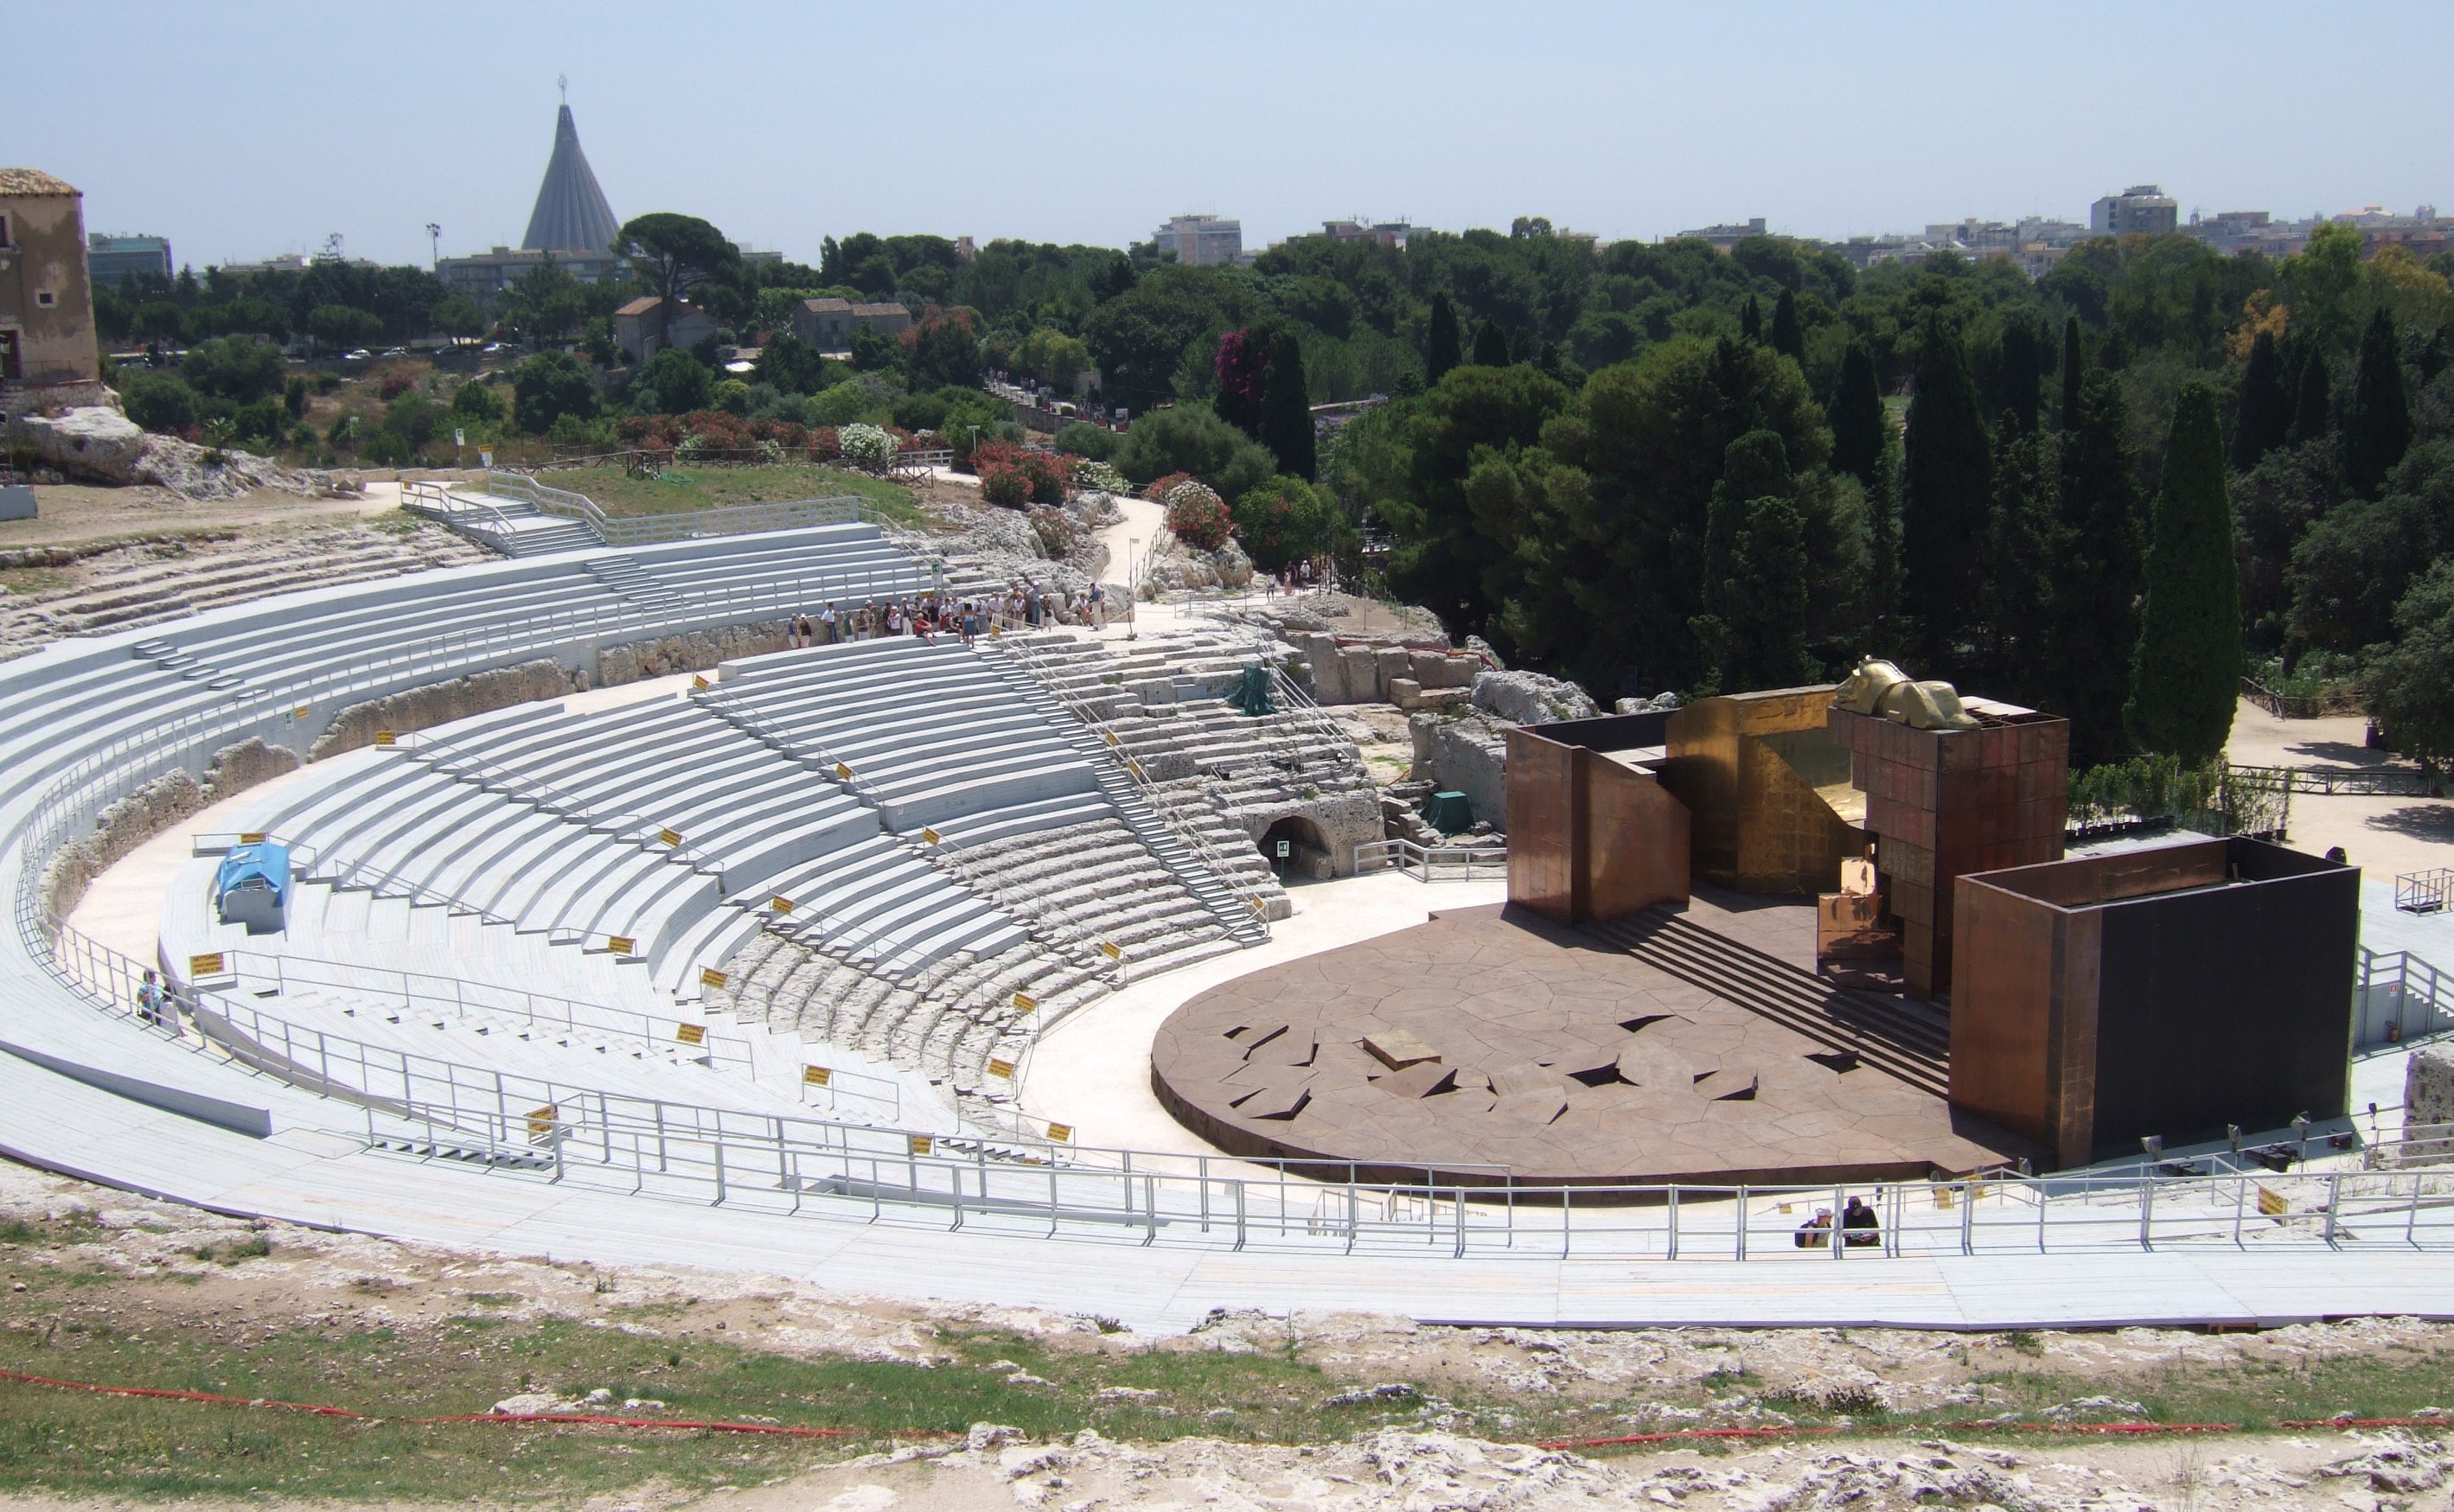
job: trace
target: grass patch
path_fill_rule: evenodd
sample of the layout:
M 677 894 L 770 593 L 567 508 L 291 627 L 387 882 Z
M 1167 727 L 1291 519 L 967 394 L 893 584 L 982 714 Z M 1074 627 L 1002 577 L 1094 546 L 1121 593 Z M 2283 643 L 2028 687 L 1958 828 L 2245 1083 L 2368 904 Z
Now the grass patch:
M 909 489 L 892 482 L 836 468 L 797 463 L 762 466 L 682 466 L 664 478 L 635 478 L 617 467 L 595 467 L 549 470 L 538 477 L 547 486 L 585 494 L 613 517 L 654 515 L 744 505 L 858 494 L 892 523 L 916 527 L 928 523 Z

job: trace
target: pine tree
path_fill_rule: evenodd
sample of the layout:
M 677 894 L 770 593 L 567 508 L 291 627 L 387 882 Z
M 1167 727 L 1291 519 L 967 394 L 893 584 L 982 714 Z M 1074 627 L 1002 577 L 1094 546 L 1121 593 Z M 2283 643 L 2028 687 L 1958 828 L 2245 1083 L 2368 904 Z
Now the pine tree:
M 1312 482 L 1317 472 L 1317 439 L 1309 404 L 1308 388 L 1299 340 L 1292 328 L 1281 327 L 1274 337 L 1269 352 L 1259 418 L 1258 438 L 1277 457 L 1279 472 Z
M 2060 439 L 2060 483 L 2052 606 L 2043 661 L 2044 710 L 2069 719 L 2074 769 L 2118 758 L 2125 748 L 2122 718 L 2138 635 L 2138 600 L 2142 587 L 2142 543 L 2135 457 L 2127 433 L 2126 399 L 2121 379 L 2108 372 L 2088 373 Z
M 1784 289 L 1777 302 L 1771 325 L 1770 341 L 1773 349 L 1803 365 L 1804 356 L 1802 333 L 1799 321 L 1794 292 Z
M 1429 320 L 1425 359 L 1425 387 L 1438 384 L 1440 378 L 1462 363 L 1462 339 L 1458 321 L 1450 296 L 1444 290 L 1434 293 Z
M 1474 342 L 1472 362 L 1475 366 L 1505 368 L 1511 364 L 1508 335 L 1496 320 L 1486 320 L 1478 329 Z
M 2304 357 L 2298 382 L 2293 420 L 2289 435 L 2290 444 L 2298 446 L 2326 435 L 2331 428 L 2330 376 L 2323 353 L 2312 348 Z
M 2042 400 L 2042 368 L 2037 332 L 2023 321 L 2014 320 L 2003 331 L 2000 349 L 2001 388 L 2005 410 L 2019 429 L 2033 431 L 2037 427 Z
M 1995 491 L 1987 536 L 1982 592 L 1988 629 L 1983 690 L 2026 705 L 2042 698 L 2041 676 L 2051 607 L 2056 509 L 2054 497 L 2055 451 L 2054 441 L 2036 430 L 2006 428 L 1997 440 L 1994 467 Z
M 2230 460 L 2233 469 L 2245 472 L 2255 468 L 2263 455 L 2287 442 L 2292 419 L 2293 400 L 2283 385 L 2279 347 L 2271 331 L 2261 331 L 2255 340 L 2240 391 Z
M 2215 393 L 2203 383 L 2192 383 L 2179 397 L 2166 456 L 2153 541 L 2145 565 L 2145 595 L 2123 726 L 2138 746 L 2195 765 L 2220 755 L 2230 733 L 2239 694 L 2243 653 L 2238 567 Z
M 1956 332 L 1938 322 L 1929 322 L 1918 367 L 1915 393 L 1909 409 L 1901 493 L 1901 547 L 1908 612 L 1925 662 L 1923 676 L 1949 677 L 1959 643 L 1976 608 L 1979 565 L 1991 506 L 1990 447 L 1964 351 Z
M 1807 646 L 1808 592 L 1804 517 L 1793 498 L 1770 494 L 1745 503 L 1733 540 L 1731 575 L 1723 611 L 1728 636 L 1728 686 L 1748 690 L 1800 686 L 1816 680 L 1819 670 Z
M 1751 342 L 1760 341 L 1762 336 L 1762 319 L 1759 299 L 1750 292 L 1741 309 L 1740 322 L 1742 338 Z
M 2059 428 L 2069 429 L 2080 410 L 2085 367 L 2079 318 L 2075 315 L 2067 318 L 2063 339 L 2061 401 L 2057 413 Z
M 1834 433 L 1832 463 L 1834 469 L 1856 477 L 1871 492 L 1878 485 L 1888 425 L 1872 359 L 1861 343 L 1853 342 L 1845 354 L 1828 415 Z
M 2401 461 L 2411 441 L 2412 423 L 2399 351 L 2400 344 L 2392 316 L 2382 307 L 2374 310 L 2363 335 L 2353 387 L 2342 415 L 2343 458 L 2346 478 L 2354 492 L 2363 498 L 2377 498 L 2393 468 Z

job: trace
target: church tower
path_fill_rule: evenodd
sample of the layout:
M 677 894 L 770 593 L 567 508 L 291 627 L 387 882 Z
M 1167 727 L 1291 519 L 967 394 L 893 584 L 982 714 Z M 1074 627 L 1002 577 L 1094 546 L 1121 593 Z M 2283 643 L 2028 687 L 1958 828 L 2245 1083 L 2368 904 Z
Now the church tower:
M 566 98 L 559 108 L 553 149 L 523 241 L 522 249 L 563 252 L 583 251 L 600 255 L 610 251 L 620 227 L 578 143 L 573 118 Z

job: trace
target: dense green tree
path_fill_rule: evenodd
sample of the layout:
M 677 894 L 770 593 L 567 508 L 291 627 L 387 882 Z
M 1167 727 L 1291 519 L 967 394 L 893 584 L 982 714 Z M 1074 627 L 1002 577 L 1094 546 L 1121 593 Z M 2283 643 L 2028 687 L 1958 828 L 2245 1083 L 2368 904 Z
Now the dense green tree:
M 449 411 L 456 418 L 483 423 L 496 422 L 502 418 L 505 410 L 504 401 L 492 384 L 484 382 L 471 382 L 462 385 L 454 393 Z
M 1981 686 L 1986 692 L 2027 705 L 2042 698 L 2041 673 L 2050 624 L 2056 512 L 2055 445 L 2035 428 L 2007 427 L 1996 436 L 1992 472 L 1994 490 L 1981 574 L 1981 620 L 1984 627 Z
M 598 392 L 587 369 L 568 353 L 551 352 L 529 357 L 513 371 L 514 423 L 522 432 L 544 435 L 558 419 L 568 416 L 583 421 L 594 418 L 598 409 Z
M 1805 357 L 1803 336 L 1799 318 L 1796 293 L 1784 288 L 1777 301 L 1770 328 L 1770 344 L 1774 350 L 1803 364 Z
M 188 353 L 182 365 L 182 374 L 194 390 L 243 405 L 282 389 L 286 368 L 279 348 L 245 336 L 234 335 L 197 343 Z
M 1508 367 L 1511 361 L 1508 335 L 1497 320 L 1486 320 L 1477 331 L 1472 357 L 1473 365 L 1482 367 Z
M 2009 415 L 2017 428 L 2033 431 L 2038 426 L 2042 398 L 2042 365 L 2036 330 L 2024 319 L 2009 323 L 2002 331 L 1998 357 L 2001 413 Z
M 2412 422 L 2400 356 L 2400 345 L 2392 316 L 2382 307 L 2374 310 L 2363 333 L 2353 386 L 2344 405 L 2341 422 L 2343 471 L 2351 489 L 2361 497 L 2376 498 L 2411 442 Z
M 122 404 L 129 418 L 147 430 L 171 432 L 184 430 L 197 422 L 196 393 L 177 376 L 169 372 L 141 371 L 121 386 Z
M 308 314 L 306 326 L 315 345 L 329 353 L 343 353 L 378 341 L 385 331 L 381 317 L 369 311 L 338 304 L 315 306 Z
M 550 257 L 515 279 L 497 301 L 497 315 L 502 324 L 522 340 L 535 346 L 567 340 L 580 329 L 589 312 L 585 285 Z
M 2394 748 L 2435 766 L 2454 757 L 2454 558 L 2441 559 L 2400 600 L 2394 613 L 2394 640 L 2368 658 L 2363 676 L 2379 722 Z
M 701 218 L 671 212 L 651 212 L 623 224 L 615 243 L 629 257 L 632 269 L 660 299 L 670 302 L 684 301 L 708 282 L 732 275 L 740 266 L 739 250 L 714 226 Z
M 1238 496 L 1230 507 L 1236 535 L 1259 569 L 1274 573 L 1289 564 L 1327 553 L 1338 516 L 1335 502 L 1328 494 L 1298 476 L 1278 475 Z
M 2043 665 L 2044 710 L 2071 720 L 2071 763 L 2076 769 L 2118 758 L 2126 745 L 2122 720 L 2138 637 L 2139 599 L 2143 587 L 2143 548 L 2135 452 L 2130 440 L 2125 388 L 2118 374 L 2090 370 L 2082 382 L 2074 415 L 2067 417 L 2060 441 L 2059 501 L 2051 617 Z
M 634 384 L 634 395 L 642 408 L 668 414 L 686 414 L 710 408 L 715 379 L 710 368 L 690 352 L 669 347 L 655 353 L 641 368 Z
M 283 392 L 283 407 L 292 422 L 303 419 L 308 405 L 309 395 L 308 384 L 303 375 L 292 375 L 286 382 Z
M 826 362 L 816 348 L 805 343 L 789 330 L 778 331 L 768 338 L 754 365 L 755 378 L 786 394 L 811 394 L 826 386 Z
M 2178 397 L 2144 575 L 2145 592 L 2123 726 L 2138 747 L 2196 765 L 2221 754 L 2229 735 L 2239 696 L 2243 659 L 2241 605 L 2232 507 L 2226 491 L 2223 450 L 2215 391 L 2204 383 L 2191 383 Z
M 982 368 L 981 344 L 976 332 L 978 313 L 962 308 L 934 311 L 912 329 L 904 365 L 907 375 L 915 389 L 971 385 L 979 382 Z
M 2337 446 L 2329 439 L 2308 447 L 2282 447 L 2268 452 L 2256 468 L 2241 476 L 2234 491 L 2237 535 L 2243 546 L 2241 568 L 2243 613 L 2252 646 L 2268 655 L 2283 649 L 2292 588 L 2287 570 L 2294 547 L 2313 521 L 2327 512 L 2342 496 L 2335 463 Z
M 2271 451 L 2288 442 L 2294 401 L 2283 386 L 2279 346 L 2271 332 L 2262 330 L 2255 338 L 2240 389 L 2230 458 L 2232 468 L 2244 472 L 2251 470 Z
M 1237 428 L 1220 419 L 1206 404 L 1183 403 L 1136 418 L 1117 449 L 1114 462 L 1125 476 L 1139 485 L 1175 472 L 1191 473 L 1230 500 L 1237 498 L 1277 473 L 1276 458 Z
M 2061 369 L 2061 398 L 2057 412 L 2057 427 L 2067 430 L 2081 411 L 2085 365 L 2080 319 L 2074 314 L 2067 320 L 2064 328 Z
M 1979 409 L 1975 387 L 1958 333 L 1937 323 L 1925 332 L 1907 424 L 1901 491 L 1901 534 L 1907 613 L 1916 627 L 1927 676 L 1948 676 L 1958 664 L 1959 647 L 1976 613 L 1980 564 L 1991 505 L 1990 440 Z
M 2322 352 L 2311 350 L 2304 354 L 2298 380 L 2294 414 L 2289 439 L 2293 445 L 2302 445 L 2327 435 L 2333 429 L 2329 368 Z
M 1427 387 L 1438 384 L 1452 368 L 1461 365 L 1463 359 L 1462 337 L 1455 308 L 1446 289 L 1433 294 L 1427 328 L 1424 380 Z
M 1176 381 L 1189 348 L 1204 338 L 1237 325 L 1256 306 L 1244 288 L 1219 269 L 1169 266 L 1145 273 L 1131 290 L 1099 306 L 1083 325 L 1082 336 L 1101 370 L 1104 388 L 1116 400 L 1143 414 L 1177 397 Z
M 1519 532 L 1514 521 L 1478 518 L 1465 485 L 1484 449 L 1501 453 L 1531 448 L 1539 442 L 1544 425 L 1569 406 L 1567 390 L 1532 368 L 1477 364 L 1455 369 L 1423 395 L 1408 425 L 1408 487 L 1406 498 L 1383 501 L 1378 508 L 1397 538 L 1390 559 L 1390 581 L 1400 594 L 1432 609 L 1456 637 L 1488 633 L 1500 604 L 1484 580 L 1487 568 L 1515 547 Z
M 453 295 L 434 305 L 431 319 L 434 329 L 437 333 L 457 339 L 473 338 L 482 333 L 487 328 L 485 313 L 475 301 L 464 295 Z
M 1281 473 L 1310 482 L 1317 474 L 1316 435 L 1300 341 L 1293 328 L 1282 327 L 1276 332 L 1267 354 L 1257 439 L 1274 453 Z
M 1729 659 L 1726 685 L 1735 690 L 1801 686 L 1816 681 L 1820 670 L 1808 647 L 1809 590 L 1805 518 L 1792 498 L 1770 494 L 1747 502 L 1734 534 L 1731 575 L 1726 584 L 1724 615 Z
M 1762 340 L 1762 318 L 1759 298 L 1750 292 L 1746 297 L 1740 311 L 1740 332 L 1743 339 L 1753 342 Z
M 2391 636 L 2393 609 L 2412 581 L 2427 567 L 2438 547 L 2431 520 L 2418 500 L 2399 492 L 2379 500 L 2353 500 L 2337 505 L 2313 521 L 2293 546 L 2284 577 L 2292 597 L 2286 624 L 2289 649 L 2309 647 L 2354 654 Z
M 1830 418 L 1834 440 L 1832 463 L 1836 470 L 1854 476 L 1869 490 L 1878 487 L 1889 427 L 1872 360 L 1861 343 L 1852 342 L 1843 359 L 1839 385 L 1831 404 Z

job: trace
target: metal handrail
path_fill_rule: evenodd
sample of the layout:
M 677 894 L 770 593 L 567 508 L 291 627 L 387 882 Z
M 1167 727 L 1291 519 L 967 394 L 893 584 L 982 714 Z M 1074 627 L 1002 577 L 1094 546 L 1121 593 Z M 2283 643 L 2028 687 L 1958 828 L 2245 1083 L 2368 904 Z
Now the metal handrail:
M 1429 847 L 1402 837 L 1359 843 L 1354 847 L 1357 871 L 1392 866 L 1427 883 L 1435 880 L 1435 864 L 1457 862 L 1458 870 L 1444 874 L 1458 880 L 1471 880 L 1475 865 L 1496 863 L 1504 868 L 1509 854 L 1505 846 L 1452 846 Z
M 2376 952 L 2363 945 L 2354 997 L 2355 1010 L 2354 1046 L 2356 1050 L 2400 1045 L 2454 1031 L 2454 978 L 2408 951 Z

